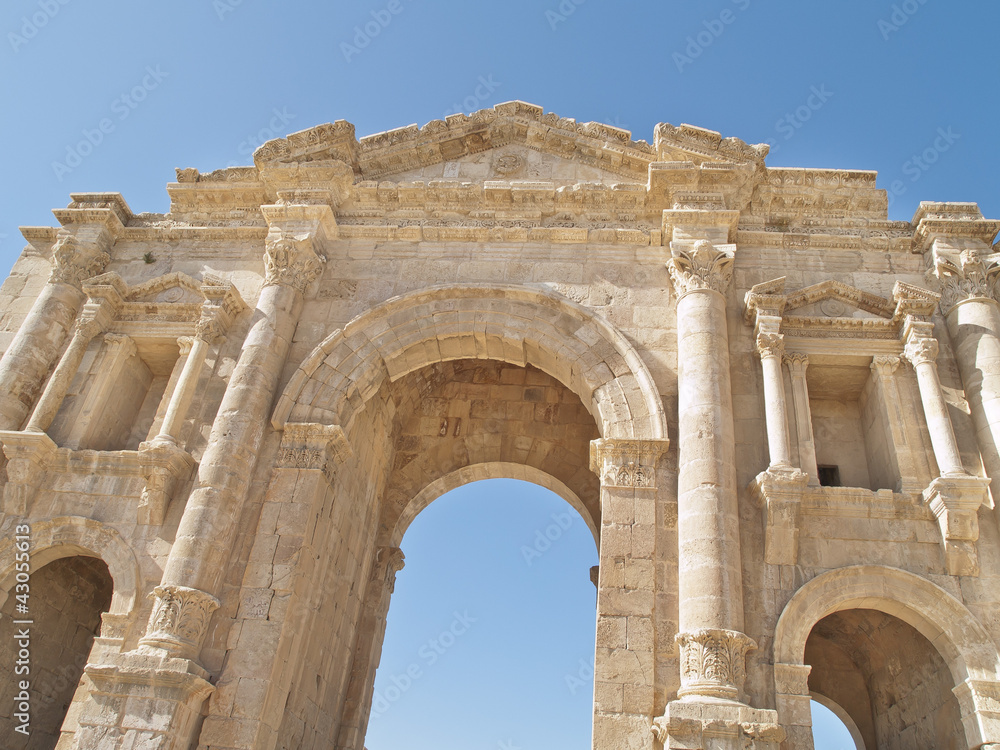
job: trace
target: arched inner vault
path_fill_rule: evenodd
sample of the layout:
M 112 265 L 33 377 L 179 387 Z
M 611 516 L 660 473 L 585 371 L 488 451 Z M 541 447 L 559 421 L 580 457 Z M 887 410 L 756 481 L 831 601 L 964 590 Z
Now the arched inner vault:
M 389 300 L 356 318 L 323 341 L 294 373 L 276 406 L 271 422 L 279 430 L 288 422 L 335 424 L 348 431 L 355 417 L 387 381 L 391 382 L 430 364 L 460 359 L 493 359 L 520 366 L 531 365 L 557 379 L 576 394 L 594 417 L 602 438 L 666 438 L 666 423 L 662 402 L 648 369 L 626 338 L 598 314 L 546 289 L 513 285 L 473 284 L 433 287 Z

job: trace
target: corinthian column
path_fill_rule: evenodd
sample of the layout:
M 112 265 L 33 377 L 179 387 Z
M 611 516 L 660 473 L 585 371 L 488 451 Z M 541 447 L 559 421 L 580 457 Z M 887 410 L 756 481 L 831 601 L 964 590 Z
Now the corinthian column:
M 679 461 L 677 530 L 679 549 L 679 631 L 676 638 L 679 655 L 681 685 L 676 699 L 667 704 L 665 714 L 654 721 L 653 732 L 664 747 L 706 747 L 734 750 L 752 745 L 760 750 L 776 750 L 784 735 L 774 711 L 752 708 L 745 704 L 746 655 L 757 646 L 744 632 L 742 575 L 735 461 L 735 438 L 730 372 L 726 295 L 731 283 L 736 247 L 725 242 L 734 235 L 739 212 L 716 210 L 675 210 L 664 212 L 665 236 L 671 236 L 671 257 L 667 265 L 677 297 L 678 373 L 678 435 Z
M 60 230 L 52 249 L 54 267 L 48 281 L 42 289 L 0 361 L 0 430 L 16 430 L 21 429 L 53 363 L 56 359 L 86 297 L 81 285 L 85 280 L 101 273 L 110 260 L 109 252 L 131 213 L 121 196 L 116 194 L 102 195 L 101 207 L 86 207 L 88 194 L 76 194 L 70 208 L 57 210 L 56 215 L 66 228 Z M 40 230 L 24 228 L 25 235 L 31 237 Z
M 678 695 L 739 700 L 744 673 L 743 656 L 756 645 L 743 633 L 743 598 L 735 467 L 735 446 L 725 293 L 731 282 L 735 247 L 703 241 L 672 243 L 668 267 L 677 293 L 679 462 L 678 512 L 679 562 L 679 644 L 681 651 L 682 687 Z M 727 649 L 726 670 L 704 669 L 712 657 L 704 658 L 704 650 Z M 740 652 L 737 660 L 728 657 L 729 652 Z

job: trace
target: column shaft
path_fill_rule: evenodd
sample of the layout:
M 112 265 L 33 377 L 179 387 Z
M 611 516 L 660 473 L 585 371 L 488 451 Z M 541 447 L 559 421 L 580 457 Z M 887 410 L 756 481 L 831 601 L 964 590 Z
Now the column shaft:
M 741 630 L 743 626 L 743 599 L 735 468 L 735 445 L 725 298 L 717 291 L 702 289 L 686 293 L 677 304 L 679 417 L 679 486 L 678 507 L 680 632 L 705 628 Z
M 780 335 L 774 337 L 779 341 L 763 344 L 759 343 L 763 336 L 758 338 L 758 346 L 761 352 L 766 420 L 770 461 L 770 467 L 791 467 L 791 459 L 783 378 L 782 376 Z
M 941 389 L 935 363 L 931 361 L 918 361 L 915 365 L 921 399 L 936 460 L 941 475 L 966 474 L 961 459 L 948 410 Z
M 158 434 L 154 439 L 162 442 L 179 443 L 180 433 L 187 415 L 208 350 L 208 343 L 198 336 L 193 341 L 180 375 L 172 393 Z
M 80 322 L 68 348 L 59 362 L 29 420 L 26 431 L 43 432 L 50 426 L 60 407 L 72 380 L 77 372 L 91 340 L 100 332 L 100 326 L 93 320 L 85 320 Z
M 183 585 L 209 592 L 215 592 L 221 579 L 235 529 L 235 518 L 250 480 L 256 454 L 263 436 L 270 406 L 303 303 L 302 289 L 282 284 L 267 284 L 261 291 L 255 313 L 256 321 L 246 338 L 218 411 L 199 469 L 195 487 L 188 500 L 163 576 L 163 585 Z
M 793 407 L 795 415 L 796 431 L 798 438 L 799 468 L 809 476 L 808 484 L 812 486 L 819 486 L 817 461 L 809 401 L 808 387 L 806 379 L 806 369 L 809 361 L 805 354 L 795 353 L 788 355 L 787 359 L 790 376 Z

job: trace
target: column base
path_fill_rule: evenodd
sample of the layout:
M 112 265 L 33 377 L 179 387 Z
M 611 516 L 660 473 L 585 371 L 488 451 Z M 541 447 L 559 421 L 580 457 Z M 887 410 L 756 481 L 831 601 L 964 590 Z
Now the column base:
M 200 727 L 204 702 L 214 690 L 207 672 L 192 661 L 133 651 L 115 656 L 113 664 L 88 664 L 84 669 L 94 686 L 80 714 L 75 746 L 92 750 L 115 750 L 122 747 L 140 747 L 152 750 L 187 750 L 195 740 Z
M 778 724 L 777 711 L 766 709 L 756 709 L 741 703 L 689 697 L 668 703 L 664 715 L 654 720 L 652 730 L 656 738 L 665 749 L 680 750 L 744 750 L 749 747 L 759 750 L 778 750 L 780 744 L 785 738 L 785 730 Z

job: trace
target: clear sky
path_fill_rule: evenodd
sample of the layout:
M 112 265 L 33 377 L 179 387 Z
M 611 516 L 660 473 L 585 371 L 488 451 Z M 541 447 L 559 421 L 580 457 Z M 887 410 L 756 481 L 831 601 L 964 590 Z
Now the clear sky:
M 359 136 L 515 99 L 536 103 L 563 116 L 614 124 L 650 141 L 656 122 L 692 123 L 752 142 L 772 142 L 770 165 L 878 169 L 880 187 L 892 190 L 891 219 L 910 219 L 920 200 L 978 201 L 987 217 L 1000 218 L 996 32 L 1000 5 L 994 1 L 890 0 L 717 0 L 696 2 L 613 0 L 342 0 L 332 3 L 252 0 L 187 0 L 167 3 L 67 0 L 7 0 L 0 9 L 0 94 L 5 105 L 0 131 L 6 150 L 0 187 L 0 270 L 5 274 L 24 245 L 18 225 L 52 225 L 51 208 L 66 206 L 71 191 L 120 191 L 135 212 L 166 211 L 174 167 L 216 168 L 250 162 L 254 146 L 269 138 L 341 118 L 355 123 Z M 518 546 L 566 505 L 518 491 L 435 504 L 419 518 L 404 542 L 410 566 L 402 573 L 393 608 L 383 673 L 416 665 L 427 672 L 373 724 L 371 750 L 396 746 L 436 717 L 436 728 L 463 739 L 452 747 L 584 747 L 588 738 L 570 736 L 590 704 L 584 688 L 571 693 L 561 680 L 593 651 L 593 591 L 586 572 L 597 556 L 579 521 L 547 556 L 529 568 L 518 557 Z M 418 656 L 421 647 L 466 610 L 478 619 L 432 669 Z M 513 682 L 502 676 L 515 663 L 511 649 L 536 663 L 538 678 Z M 543 642 L 504 623 L 508 617 L 567 636 Z M 485 708 L 490 721 L 471 725 L 464 709 L 473 701 Z M 421 698 L 424 689 L 437 685 L 453 690 L 448 698 Z M 452 672 L 455 661 L 468 657 L 474 672 Z

